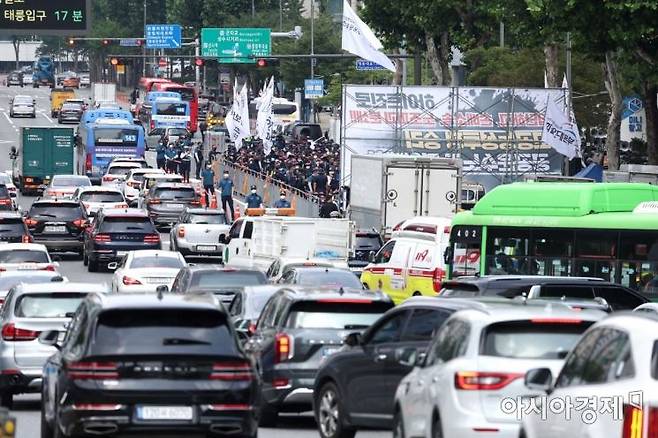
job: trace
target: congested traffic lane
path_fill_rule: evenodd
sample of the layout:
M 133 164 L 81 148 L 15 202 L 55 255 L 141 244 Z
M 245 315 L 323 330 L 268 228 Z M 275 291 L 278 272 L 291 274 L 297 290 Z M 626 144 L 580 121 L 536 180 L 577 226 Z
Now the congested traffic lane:
M 11 164 L 7 157 L 12 146 L 18 146 L 19 134 L 19 128 L 23 126 L 53 126 L 58 124 L 50 118 L 49 89 L 45 88 L 34 89 L 30 87 L 18 88 L 12 88 L 0 87 L 0 122 L 0 162 L 5 164 L 0 167 L 0 171 L 10 170 Z M 33 394 L 16 396 L 12 413 L 18 419 L 17 438 L 32 438 L 40 435 L 40 397 Z M 318 434 L 311 413 L 299 415 L 282 415 L 277 428 L 264 428 L 260 430 L 261 437 L 282 437 L 291 438 L 314 437 Z M 74 255 L 59 254 L 60 272 L 73 281 L 84 281 L 96 283 L 111 282 L 111 276 L 110 272 L 89 273 Z M 36 119 L 24 118 L 9 119 L 9 98 L 19 94 L 26 94 L 35 97 L 37 108 L 37 115 Z M 31 204 L 36 198 L 19 196 L 19 204 L 24 210 L 29 208 Z M 382 432 L 375 431 L 371 432 L 360 432 L 357 436 L 363 438 L 381 436 Z M 160 233 L 164 249 L 169 248 L 169 233 Z M 81 90 L 78 94 L 85 97 L 89 95 L 89 90 Z M 147 157 L 150 161 L 154 161 L 153 152 L 147 152 Z

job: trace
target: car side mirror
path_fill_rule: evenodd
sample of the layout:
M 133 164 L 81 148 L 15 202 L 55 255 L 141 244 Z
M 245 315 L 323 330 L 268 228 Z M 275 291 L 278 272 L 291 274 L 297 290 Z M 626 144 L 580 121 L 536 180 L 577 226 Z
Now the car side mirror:
M 537 368 L 529 370 L 525 373 L 524 383 L 527 388 L 535 391 L 539 391 L 544 392 L 548 394 L 552 392 L 553 386 L 553 378 L 551 370 L 548 368 Z
M 156 288 L 156 292 L 159 294 L 164 293 L 168 293 L 169 291 L 169 287 L 166 285 L 161 285 Z
M 220 239 L 220 243 L 229 244 L 231 240 L 231 236 L 225 236 L 224 241 L 225 242 L 221 242 L 221 241 Z M 221 237 L 220 238 L 221 240 Z
M 107 266 L 109 270 L 116 270 L 118 267 L 118 263 L 116 262 L 109 262 Z
M 448 265 L 452 264 L 453 256 L 453 248 L 450 246 L 449 246 L 445 248 L 444 255 L 443 254 L 445 264 Z
M 228 243 L 227 238 L 227 236 L 223 235 L 223 234 L 219 236 L 218 243 L 222 244 L 226 244 Z
M 370 263 L 374 263 L 375 261 L 376 254 L 375 251 L 370 251 L 368 255 L 368 259 Z
M 44 331 L 39 335 L 38 340 L 41 344 L 54 347 L 59 350 L 62 347 L 58 344 L 59 332 L 56 330 L 48 330 Z
M 355 347 L 361 345 L 362 343 L 362 334 L 359 332 L 354 332 L 349 334 L 345 337 L 343 341 L 345 345 L 347 345 L 351 347 Z

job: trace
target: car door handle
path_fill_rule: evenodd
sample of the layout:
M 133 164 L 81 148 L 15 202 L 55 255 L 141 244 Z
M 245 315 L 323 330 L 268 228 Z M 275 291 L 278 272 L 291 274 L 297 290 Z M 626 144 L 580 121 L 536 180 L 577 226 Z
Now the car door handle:
M 389 357 L 385 354 L 379 354 L 375 356 L 374 359 L 375 362 L 380 362 L 385 360 Z

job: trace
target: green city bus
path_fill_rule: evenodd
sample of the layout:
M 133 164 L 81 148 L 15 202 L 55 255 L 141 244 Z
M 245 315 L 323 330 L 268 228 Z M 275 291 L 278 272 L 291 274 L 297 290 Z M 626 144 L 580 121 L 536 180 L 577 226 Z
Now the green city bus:
M 449 278 L 467 275 L 538 275 L 598 277 L 650 294 L 658 293 L 658 201 L 658 190 L 658 186 L 629 183 L 545 182 L 525 182 L 498 186 L 480 200 L 472 210 L 458 213 L 452 221 L 450 245 L 446 252 Z

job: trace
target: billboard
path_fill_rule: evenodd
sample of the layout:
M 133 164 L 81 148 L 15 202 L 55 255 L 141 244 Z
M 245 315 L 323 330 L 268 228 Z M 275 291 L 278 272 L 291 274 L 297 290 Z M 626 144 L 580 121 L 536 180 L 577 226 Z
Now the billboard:
M 341 133 L 343 177 L 350 177 L 350 154 L 430 155 L 461 159 L 464 164 L 464 180 L 484 184 L 487 190 L 501 183 L 521 180 L 525 175 L 546 174 L 560 174 L 564 157 L 540 141 L 548 95 L 552 95 L 563 105 L 565 92 L 561 89 L 538 89 L 453 87 L 344 85 Z
M 10 0 L 0 1 L 0 28 L 3 33 L 18 34 L 51 35 L 75 35 L 84 34 L 89 31 L 91 22 L 90 0 Z

